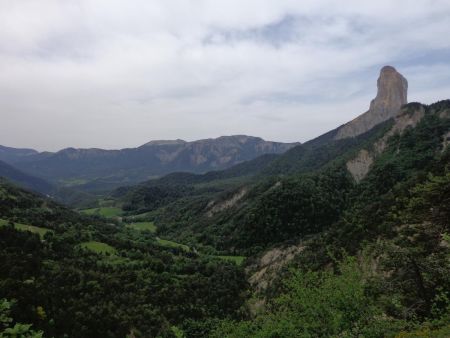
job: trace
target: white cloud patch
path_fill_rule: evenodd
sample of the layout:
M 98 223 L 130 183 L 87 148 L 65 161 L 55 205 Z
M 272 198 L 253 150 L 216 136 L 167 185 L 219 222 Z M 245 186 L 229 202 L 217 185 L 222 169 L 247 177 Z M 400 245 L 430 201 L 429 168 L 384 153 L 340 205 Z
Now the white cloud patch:
M 130 1 L 108 0 L 7 0 L 0 3 L 0 144 L 55 150 L 68 146 L 118 148 L 138 145 L 153 139 L 183 138 L 188 140 L 243 133 L 281 141 L 305 141 L 345 122 L 367 109 L 370 100 L 375 94 L 379 68 L 387 63 L 393 65 L 408 78 L 410 85 L 409 100 L 428 103 L 449 97 L 450 89 L 450 38 L 450 2 L 442 0 L 395 1 L 383 0 L 373 2 L 350 0 L 345 2 L 328 0 L 284 1 L 252 0 L 138 0 Z

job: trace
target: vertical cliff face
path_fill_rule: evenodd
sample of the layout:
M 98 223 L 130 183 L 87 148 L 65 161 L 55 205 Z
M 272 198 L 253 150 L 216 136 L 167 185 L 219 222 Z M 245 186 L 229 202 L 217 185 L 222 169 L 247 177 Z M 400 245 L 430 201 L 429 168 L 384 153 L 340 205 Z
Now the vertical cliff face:
M 341 127 L 336 134 L 335 139 L 341 139 L 349 137 L 354 137 L 368 131 L 376 125 L 396 116 L 400 110 L 401 106 L 407 103 L 407 96 L 408 82 L 394 67 L 388 66 L 384 66 L 381 70 L 377 83 L 378 91 L 375 99 L 372 100 L 368 111 Z

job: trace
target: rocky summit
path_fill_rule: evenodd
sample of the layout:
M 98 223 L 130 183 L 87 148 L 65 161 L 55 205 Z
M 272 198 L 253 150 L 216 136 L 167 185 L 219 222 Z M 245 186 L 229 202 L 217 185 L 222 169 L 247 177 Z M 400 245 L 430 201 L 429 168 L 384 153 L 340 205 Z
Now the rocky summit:
M 368 111 L 342 126 L 338 131 L 334 139 L 340 139 L 357 136 L 369 130 L 378 124 L 396 116 L 400 110 L 401 106 L 407 103 L 407 98 L 408 82 L 393 66 L 386 66 L 381 69 L 377 83 L 378 91 L 376 97 L 372 100 Z

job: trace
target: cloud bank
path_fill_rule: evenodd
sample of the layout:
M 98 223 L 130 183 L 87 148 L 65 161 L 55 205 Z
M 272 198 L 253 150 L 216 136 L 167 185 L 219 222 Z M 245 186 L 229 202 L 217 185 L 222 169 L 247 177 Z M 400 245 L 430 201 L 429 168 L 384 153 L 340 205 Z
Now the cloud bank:
M 244 0 L 136 0 L 130 1 L 108 0 L 4 0 L 0 5 L 0 144 L 56 150 L 67 146 L 117 148 L 136 146 L 151 140 L 182 138 L 188 140 L 234 134 L 247 134 L 280 141 L 305 141 L 339 125 L 365 111 L 376 92 L 376 80 L 380 68 L 386 64 L 394 65 L 409 81 L 409 100 L 429 103 L 450 97 L 450 2 L 442 0 L 393 1 L 381 0 L 372 2 L 352 0 L 342 1 L 314 0 L 292 1 Z

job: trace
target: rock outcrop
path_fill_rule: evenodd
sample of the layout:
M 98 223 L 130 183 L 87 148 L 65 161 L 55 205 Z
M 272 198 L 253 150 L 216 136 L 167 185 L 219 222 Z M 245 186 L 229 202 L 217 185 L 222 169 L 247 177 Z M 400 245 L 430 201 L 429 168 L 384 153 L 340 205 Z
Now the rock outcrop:
M 396 116 L 400 110 L 401 106 L 407 103 L 407 94 L 408 84 L 406 79 L 393 67 L 389 66 L 385 66 L 381 70 L 377 84 L 378 90 L 376 98 L 372 100 L 368 111 L 341 127 L 336 134 L 335 139 L 340 139 L 357 136 L 369 130 L 378 124 L 388 120 Z
M 246 195 L 248 191 L 248 187 L 243 187 L 229 198 L 223 201 L 218 202 L 216 201 L 212 201 L 208 204 L 207 208 L 209 209 L 206 213 L 207 217 L 211 217 L 216 214 L 224 210 L 228 209 L 232 207 Z
M 347 170 L 349 171 L 357 183 L 365 177 L 369 171 L 372 164 L 373 164 L 374 158 L 366 149 L 362 149 L 355 158 L 351 160 L 346 163 Z
M 295 245 L 275 247 L 267 251 L 252 264 L 246 267 L 246 272 L 249 277 L 248 280 L 253 289 L 258 292 L 262 292 L 268 288 L 278 275 L 283 267 L 284 267 L 306 248 L 306 244 L 302 242 Z
M 399 111 L 399 113 L 396 117 L 393 125 L 389 131 L 384 134 L 381 138 L 374 143 L 371 150 L 361 149 L 355 158 L 349 160 L 346 164 L 347 169 L 352 175 L 356 182 L 360 182 L 368 173 L 376 157 L 382 153 L 386 149 L 389 138 L 396 134 L 402 134 L 405 129 L 415 127 L 425 115 L 425 109 L 423 105 L 419 104 L 410 104 Z

